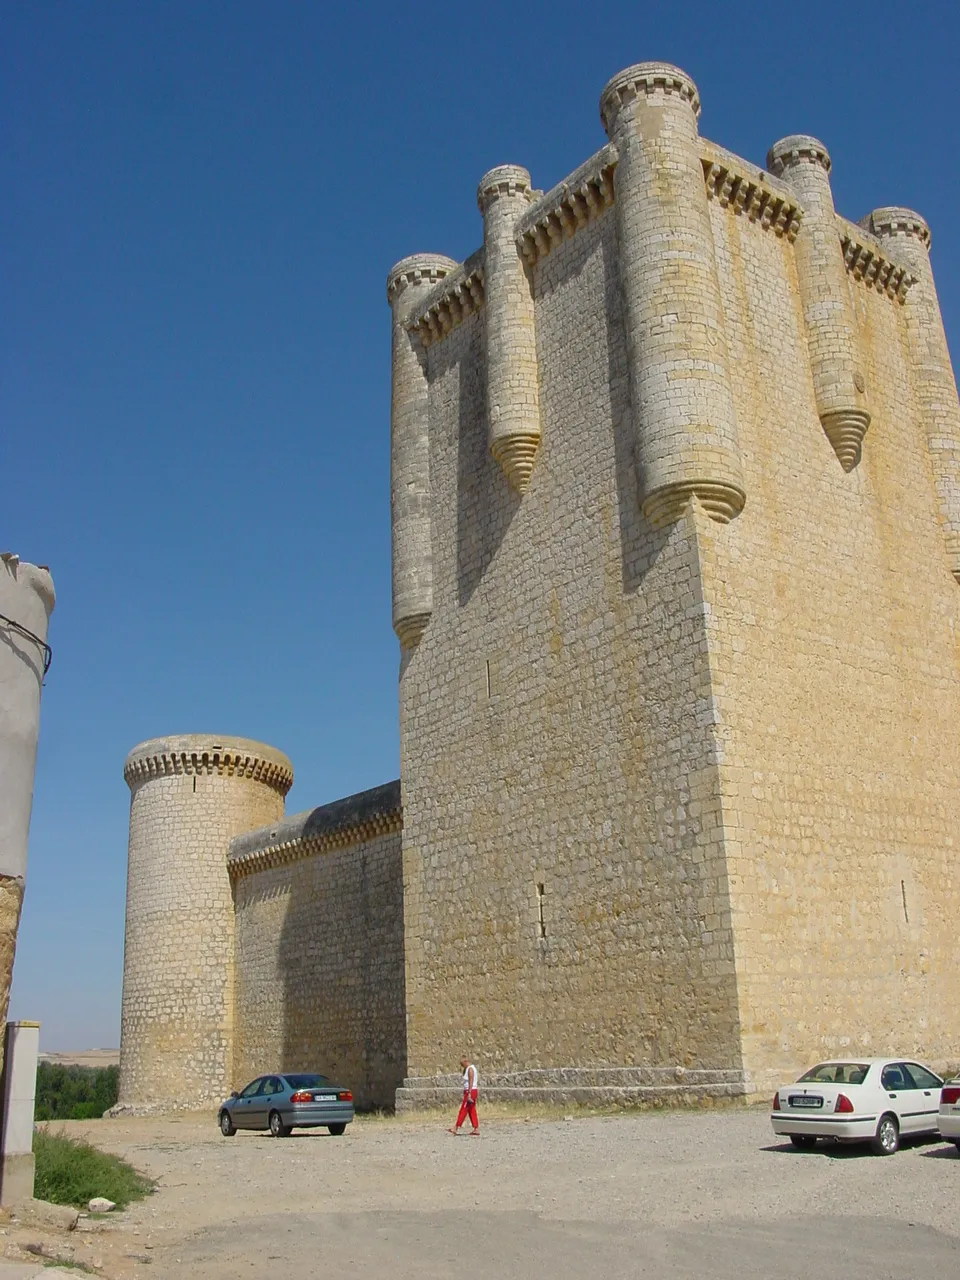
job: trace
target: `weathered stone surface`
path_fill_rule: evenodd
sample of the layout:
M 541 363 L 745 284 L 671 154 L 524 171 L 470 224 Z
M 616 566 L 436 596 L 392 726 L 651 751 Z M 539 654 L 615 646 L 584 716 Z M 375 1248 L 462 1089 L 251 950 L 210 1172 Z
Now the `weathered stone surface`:
M 237 1078 L 240 1083 L 268 1071 L 321 1071 L 352 1090 L 359 1106 L 390 1106 L 405 1073 L 403 917 L 400 786 L 397 781 L 302 814 L 234 841 L 229 852 L 236 910 Z
M 79 1218 L 79 1211 L 69 1206 L 63 1206 L 36 1199 L 30 1199 L 24 1201 L 15 1207 L 14 1214 L 20 1221 L 69 1232 L 76 1228 Z
M 401 1109 L 456 1097 L 461 1056 L 479 1062 L 485 1096 L 667 1105 L 749 1096 L 819 1057 L 901 1050 L 944 1064 L 960 1060 L 960 1004 L 956 1001 L 960 740 L 960 408 L 928 258 L 929 232 L 919 215 L 890 206 L 858 226 L 835 214 L 823 144 L 797 135 L 772 149 L 773 175 L 698 136 L 698 90 L 677 67 L 638 63 L 609 82 L 601 106 L 610 142 L 544 196 L 531 191 L 524 169 L 496 169 L 483 185 L 484 247 L 460 264 L 428 254 L 406 259 L 392 270 L 394 621 L 399 638 L 402 805 L 378 827 L 347 807 L 288 820 L 243 809 L 213 823 L 175 778 L 144 778 L 133 800 L 127 966 L 135 999 L 124 1027 L 147 1071 L 177 1044 L 159 1043 L 190 1003 L 163 993 L 191 990 L 191 1047 L 211 1028 L 210 1077 L 223 1072 L 233 1044 L 242 1077 L 283 1066 L 329 1067 L 377 1102 L 396 1084 Z M 216 891 L 200 916 L 169 887 L 195 855 Z M 225 888 L 227 842 L 233 835 L 233 904 Z M 155 899 L 163 928 L 144 929 Z

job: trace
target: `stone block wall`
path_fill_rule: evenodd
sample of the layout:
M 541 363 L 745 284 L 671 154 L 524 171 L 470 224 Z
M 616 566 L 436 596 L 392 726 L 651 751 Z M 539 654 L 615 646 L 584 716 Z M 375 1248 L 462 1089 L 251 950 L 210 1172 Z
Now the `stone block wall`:
M 237 1049 L 234 1071 L 236 1088 L 265 1071 L 322 1071 L 353 1091 L 359 1106 L 393 1106 L 395 1091 L 406 1073 L 403 953 L 403 893 L 400 839 L 400 788 L 398 782 L 299 815 L 234 840 L 230 853 L 236 920 L 236 1007 Z
M 859 359 L 872 408 L 858 466 L 845 475 L 820 424 L 805 346 L 797 264 L 788 244 L 761 233 L 729 208 L 713 207 L 713 231 L 721 268 L 748 503 L 740 519 L 723 531 L 704 527 L 703 554 L 714 700 L 725 743 L 720 777 L 745 1067 L 767 1089 L 800 1062 L 847 1053 L 910 1053 L 944 1066 L 960 1061 L 960 1004 L 956 1001 L 957 917 L 960 907 L 960 594 L 951 574 L 908 342 L 909 295 L 900 301 L 848 273 L 844 282 L 858 331 Z
M 662 520 L 641 513 L 646 443 L 663 425 L 633 403 L 645 374 L 632 366 L 679 319 L 668 306 L 670 272 L 687 281 L 684 251 L 667 221 L 657 239 L 657 307 L 644 311 L 644 290 L 623 291 L 633 249 L 613 211 L 619 196 L 615 134 L 610 145 L 531 207 L 516 227 L 534 298 L 542 436 L 525 494 L 510 488 L 488 449 L 487 308 L 452 275 L 425 299 L 419 324 L 429 385 L 433 613 L 418 643 L 403 648 L 400 683 L 409 1087 L 402 1100 L 441 1089 L 464 1051 L 503 1081 L 544 1073 L 587 1088 L 598 1069 L 716 1072 L 750 1090 L 827 1053 L 909 1051 L 946 1063 L 960 1055 L 960 1018 L 949 994 L 956 961 L 959 702 L 958 603 L 938 500 L 907 317 L 914 276 L 903 256 L 833 214 L 826 196 L 818 204 L 815 253 L 796 250 L 805 212 L 799 183 L 791 185 L 705 141 L 699 146 L 722 314 L 703 323 L 723 333 L 746 505 L 714 511 L 709 487 Z M 698 467 L 696 406 L 714 374 L 707 358 L 685 361 L 682 346 L 659 370 L 665 403 L 684 420 L 677 437 Z M 814 365 L 828 339 L 815 327 L 832 289 L 844 350 L 817 384 Z M 615 80 L 656 100 L 691 82 L 658 66 Z M 659 138 L 659 115 L 637 112 L 635 128 Z M 459 274 L 483 280 L 483 260 L 473 257 Z M 681 320 L 696 327 L 687 290 Z M 825 281 L 801 281 L 801 272 L 824 270 Z
M 534 274 L 544 430 L 529 488 L 522 500 L 509 488 L 486 446 L 481 311 L 428 350 L 431 385 L 431 471 L 434 499 L 434 614 L 418 648 L 404 656 L 401 683 L 409 1076 L 430 1079 L 453 1069 L 464 1051 L 478 1056 L 488 1071 L 644 1065 L 740 1071 L 739 1024 L 697 532 L 698 515 L 656 532 L 641 517 L 633 468 L 627 360 L 617 281 L 615 220 L 605 211 L 543 258 Z

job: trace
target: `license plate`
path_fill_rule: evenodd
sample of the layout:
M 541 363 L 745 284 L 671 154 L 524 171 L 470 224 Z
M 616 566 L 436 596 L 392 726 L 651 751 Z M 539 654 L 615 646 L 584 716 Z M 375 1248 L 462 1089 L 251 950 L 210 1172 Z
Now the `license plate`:
M 820 1097 L 802 1095 L 804 1096 L 793 1096 L 788 1099 L 790 1106 L 797 1108 L 821 1108 L 824 1100 Z
M 333 1094 L 314 1094 L 314 1100 L 320 1102 L 337 1101 L 337 1095 Z

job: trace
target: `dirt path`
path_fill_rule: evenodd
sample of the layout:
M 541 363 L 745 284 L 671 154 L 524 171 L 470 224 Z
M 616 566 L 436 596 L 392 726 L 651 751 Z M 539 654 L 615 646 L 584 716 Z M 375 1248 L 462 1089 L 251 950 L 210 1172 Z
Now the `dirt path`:
M 960 1275 L 960 1160 L 954 1147 L 932 1142 L 907 1148 L 883 1160 L 848 1149 L 799 1153 L 773 1139 L 765 1113 L 735 1111 L 710 1114 L 658 1114 L 548 1121 L 487 1120 L 481 1137 L 450 1138 L 439 1120 L 359 1120 L 340 1138 L 313 1131 L 282 1140 L 246 1133 L 223 1140 L 210 1116 L 72 1123 L 63 1127 L 125 1157 L 160 1181 L 158 1193 L 121 1216 L 77 1255 L 81 1260 L 95 1249 L 106 1277 L 188 1277 L 198 1280 L 299 1280 L 317 1276 L 472 1277 L 691 1276 L 743 1280 L 753 1277 L 804 1277 L 842 1270 L 848 1280 Z

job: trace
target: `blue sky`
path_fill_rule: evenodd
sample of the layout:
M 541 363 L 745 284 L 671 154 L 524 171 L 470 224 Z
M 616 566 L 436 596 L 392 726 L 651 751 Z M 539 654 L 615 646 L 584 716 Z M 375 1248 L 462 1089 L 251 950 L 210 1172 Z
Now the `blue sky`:
M 482 239 L 474 190 L 493 164 L 520 163 L 547 189 L 604 142 L 597 102 L 606 79 L 630 62 L 659 57 L 682 65 L 701 88 L 703 134 L 761 165 L 771 142 L 792 131 L 819 135 L 832 151 L 837 209 L 855 219 L 880 204 L 901 203 L 920 210 L 933 225 L 934 263 L 949 336 L 960 332 L 960 180 L 954 158 L 957 105 L 954 59 L 960 22 L 948 3 L 774 6 L 768 3 L 391 5 L 376 3 L 70 3 L 2 1 L 0 69 L 0 546 L 52 567 L 59 597 L 50 633 L 55 659 L 45 688 L 28 879 L 10 1015 L 41 1019 L 46 1049 L 118 1044 L 128 803 L 121 764 L 135 742 L 166 732 L 234 733 L 266 740 L 290 754 L 296 770 L 291 813 L 398 775 L 397 646 L 390 624 L 389 471 L 389 314 L 383 290 L 388 267 L 411 251 L 437 251 L 463 259 Z

